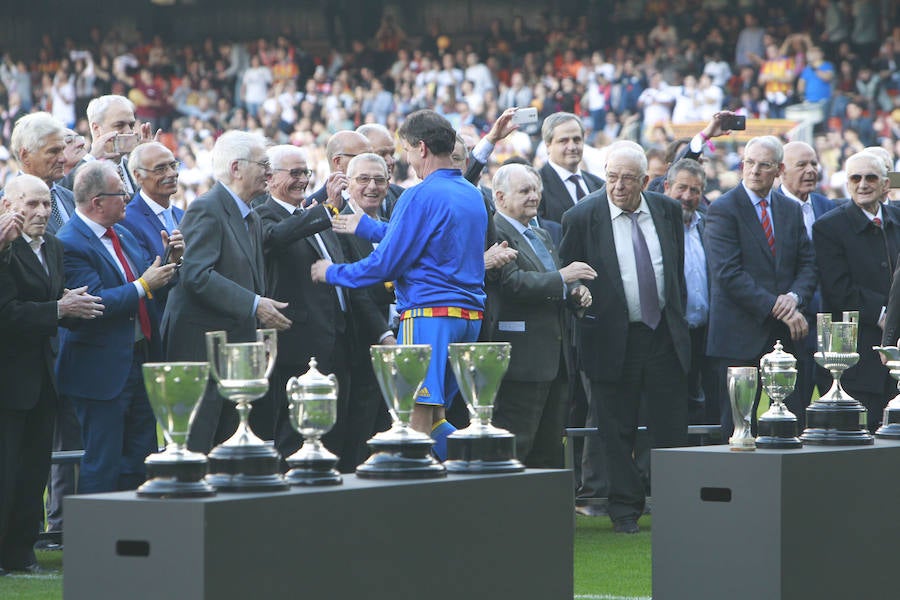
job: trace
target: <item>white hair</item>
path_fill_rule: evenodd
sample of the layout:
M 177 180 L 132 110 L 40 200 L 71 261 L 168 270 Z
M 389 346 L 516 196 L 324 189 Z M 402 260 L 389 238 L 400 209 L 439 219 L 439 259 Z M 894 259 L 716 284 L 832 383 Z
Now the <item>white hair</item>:
M 380 156 L 374 153 L 363 153 L 351 159 L 347 166 L 347 173 L 348 177 L 353 177 L 361 164 L 370 162 L 373 163 L 377 163 L 387 177 L 388 173 L 388 168 L 384 159 Z
M 135 108 L 133 102 L 126 97 L 119 95 L 105 95 L 92 99 L 89 103 L 86 109 L 86 115 L 89 123 L 100 123 L 104 120 L 106 113 L 112 105 L 117 103 L 125 105 L 133 112 Z
M 213 174 L 216 179 L 226 184 L 232 182 L 231 165 L 235 160 L 249 160 L 253 147 L 265 147 L 266 141 L 263 135 L 236 130 L 232 130 L 225 133 L 217 139 L 212 151 L 212 162 Z
M 266 152 L 268 158 L 271 163 L 273 168 L 281 168 L 285 159 L 291 156 L 297 156 L 308 163 L 309 159 L 307 151 L 299 147 L 287 144 L 271 146 Z
M 65 135 L 65 127 L 61 122 L 46 112 L 38 112 L 26 115 L 17 120 L 11 135 L 10 150 L 17 161 L 21 162 L 21 151 L 25 149 L 32 153 L 39 151 L 46 143 L 46 139 L 53 135 Z

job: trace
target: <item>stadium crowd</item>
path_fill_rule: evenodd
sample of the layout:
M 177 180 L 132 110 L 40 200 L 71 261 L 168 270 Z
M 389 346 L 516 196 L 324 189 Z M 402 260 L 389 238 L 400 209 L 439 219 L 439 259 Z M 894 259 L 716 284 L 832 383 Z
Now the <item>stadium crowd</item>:
M 18 384 L 0 399 L 0 570 L 39 570 L 32 551 L 52 449 L 85 448 L 78 491 L 133 489 L 144 479 L 143 459 L 156 447 L 155 427 L 140 377 L 144 361 L 203 359 L 202 331 L 220 329 L 250 339 L 258 325 L 280 330 L 277 383 L 303 371 L 310 357 L 353 384 L 341 386 L 338 424 L 325 443 L 342 457 L 341 470 L 349 472 L 366 457 L 365 440 L 388 423 L 365 349 L 371 344 L 507 339 L 514 345 L 510 370 L 498 394 L 496 422 L 514 432 L 526 466 L 562 467 L 562 427 L 587 423 L 601 434 L 585 443 L 578 495 L 583 501 L 609 498 L 603 509 L 620 533 L 636 533 L 645 502 L 646 471 L 632 458 L 638 422 L 646 422 L 655 447 L 687 444 L 687 422 L 720 423 L 725 439 L 732 427 L 723 374 L 728 365 L 753 364 L 779 340 L 797 357 L 801 379 L 789 405 L 800 418 L 814 387 L 828 384 L 810 357 L 816 311 L 861 310 L 860 347 L 896 342 L 900 295 L 889 295 L 900 246 L 900 210 L 891 204 L 888 173 L 900 165 L 900 25 L 895 6 L 870 0 L 825 0 L 736 12 L 725 2 L 618 2 L 611 18 L 618 35 L 599 40 L 586 23 L 494 19 L 484 33 L 443 32 L 438 22 L 414 37 L 388 12 L 374 37 L 314 56 L 292 37 L 179 44 L 96 28 L 58 43 L 46 36 L 34 58 L 4 55 L 0 64 L 0 184 L 0 328 L 3 377 Z M 466 421 L 439 357 L 419 397 L 412 426 L 433 436 L 437 457 L 445 458 L 445 438 Z M 873 352 L 842 381 L 868 408 L 871 429 L 895 386 Z M 274 382 L 272 394 L 253 411 L 254 429 L 287 456 L 301 441 L 287 424 L 283 386 Z M 188 443 L 205 453 L 234 430 L 235 414 L 209 386 Z M 47 509 L 49 530 L 62 530 L 61 496 L 76 491 L 71 473 L 54 466 Z M 729 122 L 737 115 L 783 134 L 742 136 Z M 537 122 L 515 123 L 525 107 L 537 109 Z M 599 514 L 597 502 L 582 504 L 584 514 Z M 797 107 L 813 121 L 794 124 Z M 807 124 L 811 143 L 794 138 Z

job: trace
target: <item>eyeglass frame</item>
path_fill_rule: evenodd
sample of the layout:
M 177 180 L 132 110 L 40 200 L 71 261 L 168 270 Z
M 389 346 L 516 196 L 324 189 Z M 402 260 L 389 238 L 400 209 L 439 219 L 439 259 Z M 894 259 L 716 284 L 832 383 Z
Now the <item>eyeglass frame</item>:
M 177 172 L 180 165 L 180 161 L 175 160 L 152 168 L 148 168 L 136 166 L 133 168 L 140 170 L 153 173 L 157 175 L 163 175 L 170 169 Z
M 296 179 L 300 179 L 305 177 L 307 179 L 311 179 L 312 171 L 309 169 L 301 169 L 297 168 L 293 169 L 280 168 L 270 167 L 271 171 L 276 172 L 286 172 L 291 178 Z
M 376 186 L 382 187 L 388 185 L 390 182 L 390 178 L 381 176 L 374 177 L 367 175 L 359 175 L 351 178 L 359 185 L 364 187 L 369 185 L 370 182 L 375 182 Z M 364 182 L 359 180 L 362 178 L 367 180 Z M 381 182 L 378 181 L 380 178 Z

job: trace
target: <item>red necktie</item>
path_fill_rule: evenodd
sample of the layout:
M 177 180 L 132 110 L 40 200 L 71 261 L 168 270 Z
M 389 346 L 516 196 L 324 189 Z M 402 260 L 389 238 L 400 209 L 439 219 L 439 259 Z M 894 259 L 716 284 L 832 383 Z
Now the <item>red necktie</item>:
M 767 208 L 767 201 L 764 199 L 760 201 L 761 213 L 761 223 L 769 246 L 772 254 L 775 255 L 775 243 L 773 231 Z
M 128 282 L 132 282 L 136 279 L 123 252 L 118 235 L 111 226 L 106 231 L 105 236 L 111 240 L 114 248 L 115 253 L 125 273 Z M 144 298 L 139 298 L 139 320 L 142 333 L 148 341 L 151 339 L 151 328 L 149 315 Z

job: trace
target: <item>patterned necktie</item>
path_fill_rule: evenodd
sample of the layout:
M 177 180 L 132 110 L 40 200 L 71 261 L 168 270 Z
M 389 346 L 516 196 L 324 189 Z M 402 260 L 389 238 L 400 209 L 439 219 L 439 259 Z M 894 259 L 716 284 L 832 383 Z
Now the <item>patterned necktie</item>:
M 581 176 L 574 174 L 567 179 L 574 184 L 576 192 L 576 201 L 579 201 L 585 197 L 585 192 L 583 188 L 580 183 Z
M 59 207 L 59 197 L 55 186 L 51 188 L 51 209 L 50 222 L 54 227 L 57 233 L 64 223 Z
M 127 282 L 133 282 L 136 278 L 123 252 L 119 238 L 115 231 L 112 227 L 108 227 L 105 234 L 112 242 L 115 253 L 126 276 Z M 141 331 L 145 339 L 151 340 L 151 329 L 149 315 L 144 298 L 139 298 L 139 319 Z
M 657 286 L 655 273 L 646 240 L 638 223 L 639 212 L 625 213 L 631 220 L 632 225 L 631 229 L 633 250 L 637 275 L 642 322 L 652 329 L 656 329 L 661 319 Z
M 767 208 L 768 202 L 764 199 L 759 202 L 761 209 L 761 214 L 760 218 L 762 227 L 772 254 L 774 257 L 775 253 L 775 242 L 773 230 Z
M 538 258 L 547 272 L 557 270 L 550 253 L 543 242 L 535 232 L 529 227 L 524 230 L 524 235 L 529 241 Z

